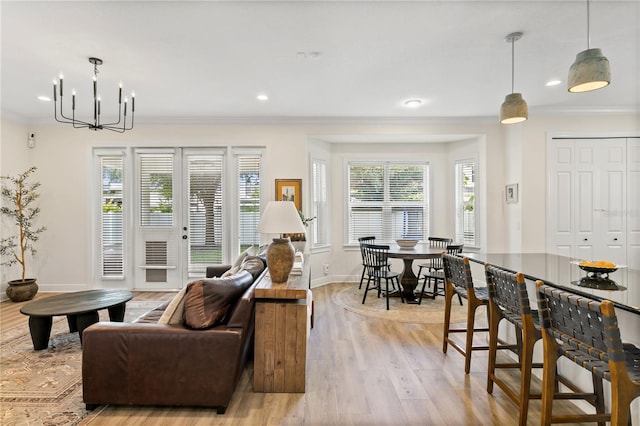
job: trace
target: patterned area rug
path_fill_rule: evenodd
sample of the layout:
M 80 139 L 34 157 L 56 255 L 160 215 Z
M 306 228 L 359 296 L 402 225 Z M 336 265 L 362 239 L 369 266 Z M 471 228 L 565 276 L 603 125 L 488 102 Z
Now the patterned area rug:
M 48 426 L 75 425 L 89 413 L 85 408 L 82 398 L 81 368 L 82 354 L 78 333 L 69 333 L 66 317 L 54 317 L 49 347 L 45 350 L 34 351 L 27 325 L 7 330 L 0 335 L 0 395 L 1 413 L 0 422 L 3 426 L 24 425 L 44 425 Z M 159 301 L 132 301 L 127 303 L 125 321 L 130 322 L 161 304 Z M 101 320 L 108 321 L 108 312 L 102 309 L 99 313 Z
M 364 286 L 360 290 L 357 283 L 336 284 L 343 287 L 332 294 L 332 301 L 339 306 L 357 314 L 394 321 L 412 323 L 444 323 L 444 297 L 439 296 L 432 300 L 425 295 L 421 305 L 402 303 L 400 297 L 393 297 L 390 301 L 390 309 L 386 311 L 386 298 L 382 295 L 379 299 L 375 290 L 369 290 L 365 304 L 361 304 L 364 293 Z M 457 297 L 454 297 L 452 306 L 451 323 L 465 322 L 467 313 L 466 301 L 463 299 L 463 307 L 459 303 Z M 481 308 L 476 311 L 478 317 L 486 318 L 485 309 Z

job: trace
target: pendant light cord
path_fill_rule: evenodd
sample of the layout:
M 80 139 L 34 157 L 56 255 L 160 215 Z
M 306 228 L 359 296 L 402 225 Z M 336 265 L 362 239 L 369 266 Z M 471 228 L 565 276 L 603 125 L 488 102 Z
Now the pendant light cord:
M 512 48 L 512 93 L 514 93 L 514 77 L 515 73 L 514 58 L 514 49 L 515 39 L 513 36 L 511 40 Z
M 590 49 L 590 4 L 589 0 L 587 0 L 587 49 Z

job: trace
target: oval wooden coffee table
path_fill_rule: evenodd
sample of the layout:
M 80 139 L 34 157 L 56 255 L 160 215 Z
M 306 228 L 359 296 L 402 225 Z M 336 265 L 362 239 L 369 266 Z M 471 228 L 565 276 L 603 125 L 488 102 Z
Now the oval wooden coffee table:
M 21 313 L 29 316 L 29 327 L 32 340 L 35 350 L 47 349 L 52 326 L 52 317 L 66 315 L 70 332 L 78 332 L 82 344 L 82 331 L 99 320 L 98 311 L 104 309 L 108 309 L 110 321 L 123 322 L 126 304 L 133 296 L 129 290 L 119 290 L 101 289 L 61 294 L 41 299 L 26 304 L 20 309 Z

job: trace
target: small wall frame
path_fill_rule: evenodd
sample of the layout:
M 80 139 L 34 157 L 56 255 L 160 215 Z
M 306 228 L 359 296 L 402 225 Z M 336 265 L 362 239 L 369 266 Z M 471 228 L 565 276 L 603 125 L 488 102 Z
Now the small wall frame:
M 519 198 L 518 193 L 518 184 L 516 183 L 517 184 L 512 184 L 506 185 L 505 190 L 505 197 L 506 203 L 511 204 L 517 203 Z
M 302 211 L 302 179 L 275 179 L 275 199 L 278 201 L 293 201 L 298 211 Z

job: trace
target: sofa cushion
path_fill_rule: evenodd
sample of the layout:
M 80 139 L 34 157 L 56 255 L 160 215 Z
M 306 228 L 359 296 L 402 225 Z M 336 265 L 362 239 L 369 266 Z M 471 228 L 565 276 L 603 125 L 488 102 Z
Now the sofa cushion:
M 244 292 L 253 282 L 253 275 L 247 271 L 241 271 L 232 276 L 200 280 L 189 283 L 186 288 L 183 317 L 185 326 L 195 329 L 206 329 L 226 322 L 229 312 Z
M 234 262 L 232 266 L 232 268 L 237 267 L 239 268 L 247 256 L 254 256 L 257 250 L 253 247 L 255 246 L 250 246 L 239 255 Z
M 182 324 L 183 322 L 184 301 L 187 287 L 183 287 L 176 295 L 168 305 L 161 316 L 158 321 L 159 324 L 168 324 L 173 325 Z
M 233 266 L 222 274 L 221 277 L 227 277 L 235 274 L 240 271 L 241 267 L 240 265 L 236 266 Z
M 260 257 L 256 256 L 247 256 L 240 266 L 240 270 L 242 270 L 250 272 L 254 280 L 264 271 L 265 267 L 265 263 Z

